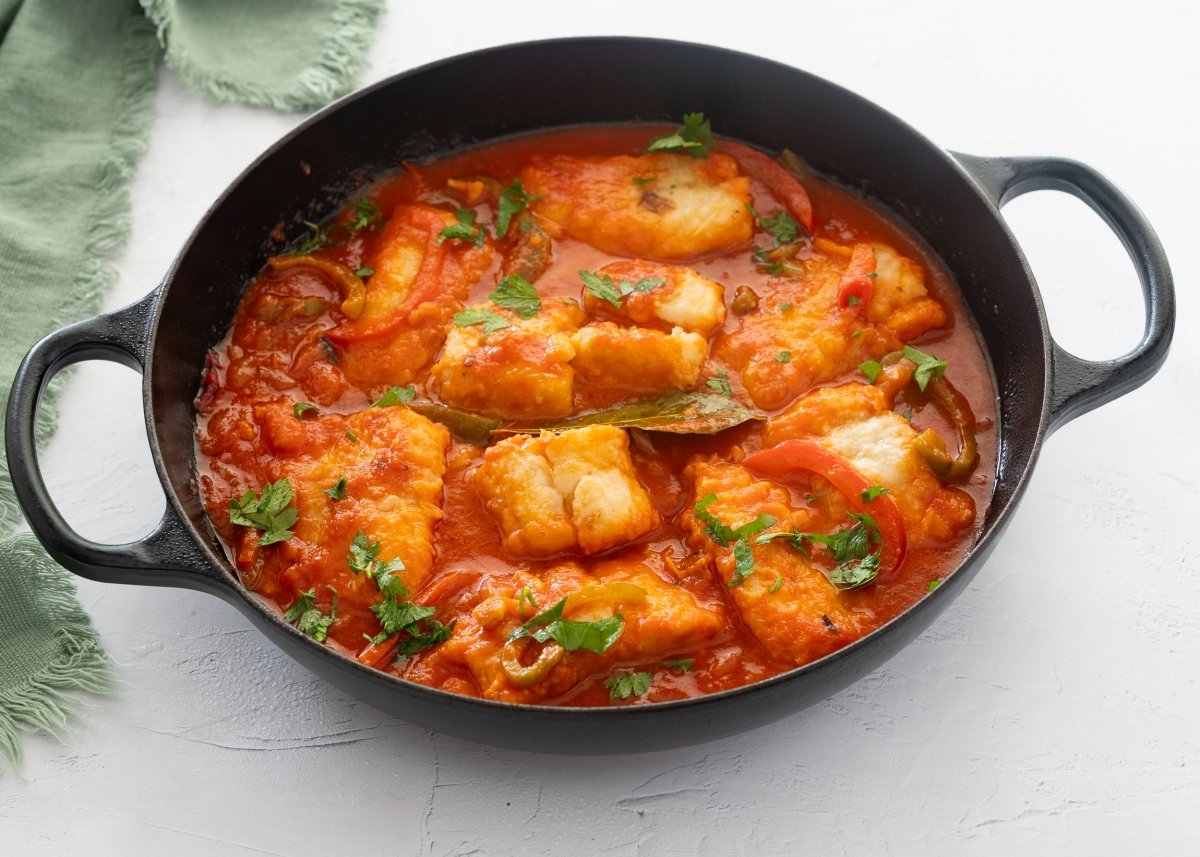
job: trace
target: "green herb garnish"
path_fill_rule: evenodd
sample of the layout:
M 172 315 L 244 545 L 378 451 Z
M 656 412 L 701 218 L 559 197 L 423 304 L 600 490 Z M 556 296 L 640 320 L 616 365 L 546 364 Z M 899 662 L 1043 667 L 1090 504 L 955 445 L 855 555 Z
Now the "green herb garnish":
M 863 513 L 849 513 L 849 517 L 856 522 L 851 526 L 830 534 L 817 534 L 794 531 L 769 533 L 757 537 L 754 541 L 760 545 L 779 538 L 787 540 L 791 547 L 808 557 L 810 544 L 821 544 L 827 549 L 836 564 L 829 576 L 831 583 L 843 590 L 855 589 L 870 583 L 877 576 L 880 559 L 882 537 L 877 524 L 870 515 Z
M 326 586 L 332 594 L 331 612 L 326 616 L 315 605 L 315 587 L 301 592 L 299 598 L 283 615 L 284 621 L 295 625 L 298 630 L 308 635 L 317 641 L 324 643 L 328 636 L 328 632 L 336 616 L 338 601 L 337 591 L 331 586 Z
M 911 346 L 905 345 L 902 353 L 904 357 L 916 364 L 916 369 L 913 376 L 920 390 L 924 391 L 930 380 L 941 377 L 947 367 L 947 361 L 939 359 L 932 355 L 926 354 Z
M 792 352 L 785 350 L 775 354 L 774 359 L 781 364 L 785 364 L 791 361 L 792 357 Z
M 529 281 L 518 275 L 510 275 L 500 280 L 496 288 L 489 296 L 489 300 L 499 306 L 510 309 L 523 319 L 530 319 L 534 317 L 541 307 L 541 299 L 535 287 Z
M 883 495 L 890 493 L 890 489 L 877 485 L 868 488 L 859 493 L 863 503 L 868 503 Z
M 662 665 L 670 669 L 682 672 L 691 672 L 693 668 L 694 658 L 680 658 L 678 659 L 668 659 L 661 661 Z
M 346 559 L 351 570 L 356 574 L 365 574 L 373 579 L 380 592 L 399 598 L 407 596 L 407 589 L 396 575 L 406 569 L 403 560 L 396 558 L 383 563 L 378 558 L 382 542 L 372 539 L 359 529 L 352 541 Z
M 481 225 L 477 225 L 475 211 L 464 208 L 455 211 L 454 216 L 458 222 L 451 226 L 444 228 L 439 235 L 438 243 L 442 243 L 447 240 L 461 240 L 473 243 L 477 246 L 483 246 L 486 239 L 486 228 Z
M 777 247 L 796 241 L 800 236 L 801 227 L 786 210 L 782 209 L 770 218 L 765 218 L 755 210 L 753 206 L 746 204 L 746 208 L 760 227 L 774 238 Z
M 293 414 L 296 419 L 302 419 L 306 414 L 311 412 L 315 416 L 319 411 L 319 407 L 307 402 L 301 402 L 294 405 L 293 410 Z
M 356 276 L 363 278 L 371 276 L 375 273 L 375 269 L 368 267 L 359 267 L 355 272 Z
M 643 278 L 635 282 L 624 280 L 615 283 L 609 274 L 600 275 L 589 271 L 580 270 L 579 275 L 589 293 L 598 298 L 612 304 L 615 308 L 620 309 L 623 301 L 629 294 L 647 292 L 663 285 L 667 282 L 665 278 Z
M 482 331 L 486 335 L 511 326 L 510 322 L 487 310 L 475 308 L 469 308 L 455 314 L 453 318 L 456 327 L 467 327 L 477 325 L 482 325 Z
M 350 226 L 351 231 L 356 232 L 365 229 L 376 229 L 382 224 L 382 212 L 372 201 L 366 198 L 355 201 L 355 217 Z
M 782 575 L 778 575 L 776 579 L 768 590 L 768 592 L 773 593 L 778 591 L 781 587 L 783 583 L 783 579 Z
M 370 404 L 370 408 L 394 406 L 411 402 L 415 398 L 416 392 L 414 386 L 410 385 L 405 387 L 392 386 L 378 399 Z
M 694 516 L 706 525 L 704 530 L 714 542 L 724 547 L 738 539 L 755 536 L 777 523 L 777 519 L 768 513 L 761 513 L 752 520 L 734 528 L 723 522 L 707 510 L 718 499 L 714 493 L 709 493 L 694 505 Z
M 643 671 L 618 673 L 606 680 L 604 684 L 612 699 L 626 699 L 632 696 L 644 696 L 648 691 L 652 681 L 652 673 Z
M 531 196 L 525 192 L 519 179 L 515 179 L 512 183 L 500 193 L 497 216 L 494 226 L 497 237 L 503 237 L 507 234 L 512 217 L 522 211 L 532 202 L 541 197 Z
M 346 477 L 342 475 L 335 484 L 322 491 L 329 496 L 335 501 L 341 501 L 345 496 L 348 484 Z
M 707 159 L 710 151 L 717 150 L 713 139 L 710 121 L 706 120 L 702 112 L 684 114 L 682 126 L 670 134 L 653 138 L 645 152 L 670 151 L 685 151 L 693 157 Z
M 860 364 L 859 368 L 870 383 L 874 383 L 877 377 L 882 370 L 882 365 L 878 362 L 871 359 Z
M 289 527 L 294 525 L 298 517 L 298 511 L 293 507 L 289 507 L 293 499 L 293 490 L 288 479 L 284 478 L 272 484 L 268 483 L 261 489 L 261 496 L 249 490 L 238 500 L 230 499 L 230 522 L 235 525 L 253 527 L 264 532 L 257 542 L 258 546 L 265 546 L 288 539 L 294 534 Z
M 932 592 L 940 586 L 943 581 L 939 578 L 935 578 L 929 582 L 927 588 L 927 592 Z
M 719 394 L 729 398 L 733 398 L 733 392 L 728 380 L 728 373 L 722 370 L 714 377 L 706 380 L 706 386 Z
M 567 651 L 574 651 L 581 648 L 598 653 L 606 651 L 620 635 L 624 618 L 619 614 L 600 620 L 587 622 L 563 619 L 562 615 L 568 598 L 564 598 L 552 607 L 534 616 L 517 629 L 509 638 L 509 642 L 531 635 L 538 643 L 553 639 Z

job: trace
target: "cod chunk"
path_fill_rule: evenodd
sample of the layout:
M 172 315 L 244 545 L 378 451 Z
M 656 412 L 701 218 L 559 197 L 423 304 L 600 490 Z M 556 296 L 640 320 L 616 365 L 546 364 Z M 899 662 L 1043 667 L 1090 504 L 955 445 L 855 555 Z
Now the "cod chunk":
M 555 434 L 547 431 L 536 437 L 511 437 L 489 448 L 472 481 L 501 530 L 506 548 L 519 556 L 546 556 L 576 547 L 585 554 L 597 553 L 638 538 L 658 526 L 659 519 L 633 467 L 625 431 L 609 426 L 591 426 Z
M 892 411 L 883 391 L 871 385 L 850 383 L 817 390 L 799 399 L 782 413 L 767 422 L 765 440 L 770 446 L 789 439 L 813 440 L 842 457 L 869 481 L 887 488 L 904 519 L 910 542 L 918 545 L 948 541 L 975 520 L 975 507 L 970 495 L 958 489 L 943 486 L 920 452 L 917 443 L 918 433 L 905 418 Z
M 668 331 L 677 328 L 707 337 L 725 321 L 724 287 L 688 268 L 636 260 L 622 260 L 605 265 L 595 273 L 610 278 L 616 284 L 628 283 L 631 288 L 638 283 L 658 281 L 660 283 L 645 290 L 634 290 L 625 295 L 616 306 L 588 291 L 584 291 L 584 307 L 591 316 L 644 327 L 648 326 Z
M 703 336 L 676 328 L 669 333 L 643 328 L 622 328 L 611 322 L 601 322 L 587 325 L 576 332 L 571 339 L 576 353 L 571 365 L 581 378 L 596 386 L 617 388 L 647 393 L 692 388 L 699 380 L 708 351 L 708 344 Z
M 326 332 L 326 338 L 340 348 L 340 368 L 348 380 L 373 395 L 389 385 L 408 385 L 436 357 L 445 337 L 447 324 L 466 298 L 471 286 L 480 279 L 492 262 L 493 250 L 489 243 L 479 246 L 467 241 L 440 240 L 442 230 L 457 223 L 451 212 L 422 205 L 399 205 L 384 227 L 382 246 L 373 262 L 375 272 L 367 278 L 365 300 L 360 315 Z
M 603 675 L 618 663 L 649 661 L 706 644 L 721 634 L 725 623 L 720 610 L 702 607 L 687 590 L 663 580 L 638 558 L 601 562 L 590 574 L 571 562 L 537 574 L 525 571 L 489 578 L 480 588 L 471 609 L 459 619 L 452 637 L 433 656 L 467 666 L 484 698 L 534 704 L 560 697 L 591 677 Z M 508 642 L 513 633 L 536 614 L 552 608 L 565 598 L 562 618 L 583 623 L 609 620 L 618 613 L 621 617 L 620 632 L 613 644 L 600 654 L 582 647 L 551 658 L 553 642 L 539 643 L 529 638 Z
M 753 235 L 753 220 L 746 207 L 750 202 L 750 179 L 739 174 L 736 160 L 718 152 L 704 160 L 671 153 L 656 153 L 636 156 L 586 157 L 563 155 L 534 156 L 519 176 L 527 193 L 538 197 L 531 209 L 552 232 L 559 231 L 613 255 L 671 261 L 730 250 L 748 242 Z
M 363 612 L 382 597 L 370 576 L 353 572 L 345 559 L 358 532 L 379 543 L 379 561 L 402 560 L 404 568 L 396 574 L 410 591 L 416 591 L 428 577 L 434 561 L 433 530 L 442 516 L 441 502 L 446 451 L 450 442 L 449 430 L 404 407 L 377 407 L 353 415 L 324 414 L 312 419 L 296 420 L 289 401 L 259 406 L 255 411 L 267 445 L 275 455 L 271 479 L 287 478 L 292 486 L 298 518 L 293 528 L 294 538 L 287 543 L 289 567 L 282 576 L 296 591 L 282 594 L 286 604 L 298 591 L 330 582 L 340 594 L 339 616 L 346 619 L 357 608 Z M 345 478 L 344 496 L 336 501 L 326 491 L 339 484 Z
M 781 407 L 801 393 L 853 370 L 860 363 L 899 349 L 906 341 L 947 324 L 946 311 L 926 293 L 922 267 L 882 244 L 845 247 L 819 239 L 811 250 L 795 257 L 801 272 L 795 276 L 772 277 L 757 308 L 742 318 L 736 329 L 714 342 L 714 355 L 740 372 L 744 385 L 757 406 L 768 409 Z M 839 306 L 839 292 L 848 279 L 864 280 L 870 297 L 854 305 Z M 869 263 L 870 272 L 850 271 L 855 252 Z M 791 355 L 785 363 L 775 359 L 783 351 Z
M 570 363 L 577 354 L 570 335 L 583 323 L 583 313 L 577 303 L 568 299 L 545 301 L 533 319 L 522 319 L 514 312 L 489 303 L 475 306 L 502 318 L 509 326 L 487 333 L 482 324 L 450 326 L 443 351 L 431 370 L 434 386 L 445 403 L 462 409 L 508 419 L 551 419 L 567 416 L 573 409 L 575 371 Z
M 853 593 L 841 593 L 809 559 L 780 540 L 750 544 L 755 566 L 754 571 L 734 586 L 729 586 L 737 571 L 733 545 L 719 546 L 704 529 L 705 525 L 688 510 L 683 519 L 689 532 L 688 545 L 707 557 L 712 568 L 726 586 L 746 626 L 772 656 L 784 662 L 799 665 L 815 660 L 853 641 L 871 627 L 867 617 L 855 611 Z M 779 522 L 770 529 L 809 531 L 818 523 L 810 510 L 791 508 L 790 494 L 784 486 L 758 479 L 744 467 L 723 461 L 700 461 L 692 462 L 694 503 L 712 493 L 717 498 L 707 506 L 707 512 L 734 527 L 755 519 L 761 513 L 771 514 Z

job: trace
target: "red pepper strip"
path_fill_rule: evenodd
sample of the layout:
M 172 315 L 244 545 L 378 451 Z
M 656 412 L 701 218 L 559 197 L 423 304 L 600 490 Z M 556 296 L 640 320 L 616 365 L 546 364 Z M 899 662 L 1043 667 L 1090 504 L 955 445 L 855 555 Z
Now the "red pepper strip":
M 734 157 L 744 174 L 766 186 L 769 191 L 783 203 L 793 217 L 811 234 L 814 230 L 814 218 L 811 200 L 806 190 L 797 178 L 774 159 L 762 152 L 745 145 L 722 139 L 718 145 L 718 150 Z
M 806 470 L 822 476 L 844 495 L 856 511 L 870 515 L 877 525 L 882 539 L 879 569 L 876 579 L 884 579 L 900 568 L 907 553 L 907 535 L 902 516 L 894 500 L 888 495 L 881 495 L 869 502 L 864 502 L 861 494 L 874 486 L 842 457 L 813 441 L 805 440 L 787 440 L 771 448 L 747 457 L 743 463 L 749 469 L 767 478 L 782 479 L 799 470 Z
M 874 285 L 872 275 L 876 269 L 876 256 L 873 248 L 867 244 L 855 244 L 850 260 L 840 282 L 838 297 L 838 307 L 845 308 L 851 306 L 851 297 L 858 299 L 856 304 L 865 312 L 873 295 Z
M 425 606 L 435 606 L 480 576 L 476 571 L 459 570 L 442 576 L 424 589 L 414 601 Z M 359 663 L 378 668 L 389 661 L 396 651 L 401 640 L 401 634 L 395 634 L 380 643 L 367 645 L 355 658 Z

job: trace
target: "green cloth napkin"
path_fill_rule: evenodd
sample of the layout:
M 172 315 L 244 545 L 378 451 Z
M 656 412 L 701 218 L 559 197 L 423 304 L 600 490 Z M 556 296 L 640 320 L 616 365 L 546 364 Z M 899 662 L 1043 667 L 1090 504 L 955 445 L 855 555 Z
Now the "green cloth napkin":
M 21 358 L 38 339 L 61 326 L 97 312 L 102 295 L 116 277 L 108 262 L 124 245 L 129 235 L 128 180 L 145 146 L 160 53 L 188 86 L 217 101 L 233 101 L 281 110 L 309 110 L 351 89 L 384 0 L 95 0 L 0 0 L 0 287 L 6 303 L 0 318 L 0 389 L 8 391 Z M 76 598 L 69 573 L 59 567 L 26 535 L 0 541 L 0 762 L 19 760 L 21 734 L 35 729 L 59 735 L 77 704 L 64 690 L 102 690 L 110 685 L 110 663 Z M 0 537 L 10 537 L 22 521 L 0 448 Z M 54 429 L 54 404 L 62 390 L 61 377 L 50 384 L 39 413 L 38 440 L 43 443 Z

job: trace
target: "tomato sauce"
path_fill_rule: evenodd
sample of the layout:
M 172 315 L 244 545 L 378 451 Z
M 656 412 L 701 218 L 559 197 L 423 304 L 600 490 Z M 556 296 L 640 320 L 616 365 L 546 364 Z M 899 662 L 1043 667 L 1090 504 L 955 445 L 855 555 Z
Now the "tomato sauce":
M 249 284 L 228 337 L 213 348 L 197 402 L 196 452 L 199 484 L 212 524 L 237 565 L 244 586 L 284 612 L 307 590 L 315 589 L 317 608 L 329 613 L 328 585 L 338 589 L 339 607 L 324 643 L 354 658 L 381 628 L 370 603 L 379 596 L 372 587 L 343 586 L 348 574 L 323 571 L 345 562 L 295 537 L 259 547 L 260 530 L 230 523 L 230 502 L 289 473 L 279 457 L 280 444 L 294 444 L 288 453 L 301 456 L 349 430 L 341 424 L 291 416 L 267 426 L 263 402 L 311 402 L 322 416 L 362 413 L 389 385 L 351 383 L 327 332 L 347 322 L 345 295 L 318 267 L 267 268 Z M 791 669 L 797 664 L 773 655 L 745 624 L 727 586 L 689 536 L 690 509 L 694 504 L 688 463 L 707 455 L 736 462 L 765 448 L 763 421 L 752 421 L 713 435 L 638 435 L 630 445 L 632 464 L 662 522 L 650 532 L 594 556 L 566 555 L 585 570 L 610 562 L 637 561 L 691 595 L 697 605 L 717 608 L 727 620 L 723 631 L 702 645 L 638 662 L 604 663 L 568 690 L 541 702 L 568 705 L 636 704 L 688 697 L 733 688 Z M 927 246 L 893 217 L 834 183 L 807 177 L 803 181 L 815 215 L 812 236 L 845 246 L 878 241 L 920 265 L 928 294 L 946 311 L 947 323 L 912 344 L 948 362 L 946 374 L 975 411 L 980 458 L 968 477 L 956 487 L 974 502 L 974 521 L 947 540 L 917 540 L 895 575 L 840 596 L 877 628 L 917 601 L 955 568 L 978 535 L 996 469 L 995 389 L 985 352 L 951 276 Z M 485 197 L 472 202 L 447 190 L 447 181 L 488 175 L 507 185 L 533 155 L 606 156 L 641 154 L 649 138 L 673 129 L 641 125 L 559 131 L 507 140 L 405 168 L 362 189 L 374 207 L 348 205 L 325 226 L 327 241 L 310 253 L 359 273 L 377 266 L 392 211 L 415 202 L 473 211 L 479 224 L 495 223 L 494 204 Z M 446 452 L 441 501 L 444 517 L 434 526 L 432 567 L 411 601 L 436 608 L 438 620 L 448 625 L 479 606 L 481 586 L 520 569 L 538 575 L 562 562 L 565 556 L 521 557 L 505 551 L 502 533 L 471 480 L 483 454 L 480 446 L 454 439 Z M 752 287 L 761 302 L 771 287 L 747 245 L 679 262 L 723 287 L 727 315 L 705 360 L 703 378 L 727 377 L 734 398 L 748 404 L 752 401 L 738 371 L 720 360 L 720 341 L 743 322 L 731 309 L 739 286 Z M 534 283 L 543 302 L 582 298 L 579 271 L 596 271 L 616 257 L 563 232 L 553 237 L 553 261 Z M 479 679 L 466 662 L 442 655 L 436 645 L 407 657 L 388 657 L 378 668 L 422 683 L 469 695 L 485 695 Z M 895 408 L 919 432 L 932 427 L 955 451 L 954 424 L 911 385 L 896 399 Z M 504 254 L 496 251 L 460 299 L 449 293 L 429 297 L 446 315 L 486 302 L 501 275 Z M 648 396 L 617 388 L 585 385 L 576 387 L 575 412 Z M 411 381 L 418 401 L 438 402 L 428 369 L 445 332 L 406 346 L 430 354 Z M 607 683 L 617 673 L 640 670 L 653 674 L 648 691 L 615 699 Z M 800 474 L 784 483 L 798 509 L 830 487 L 818 476 Z M 752 177 L 749 196 L 756 212 L 775 212 L 782 204 L 762 180 Z M 855 365 L 819 382 L 819 388 L 867 380 Z M 756 229 L 754 244 L 770 241 Z M 830 513 L 826 525 L 831 532 L 838 525 Z M 784 408 L 764 409 L 769 417 L 788 409 Z

